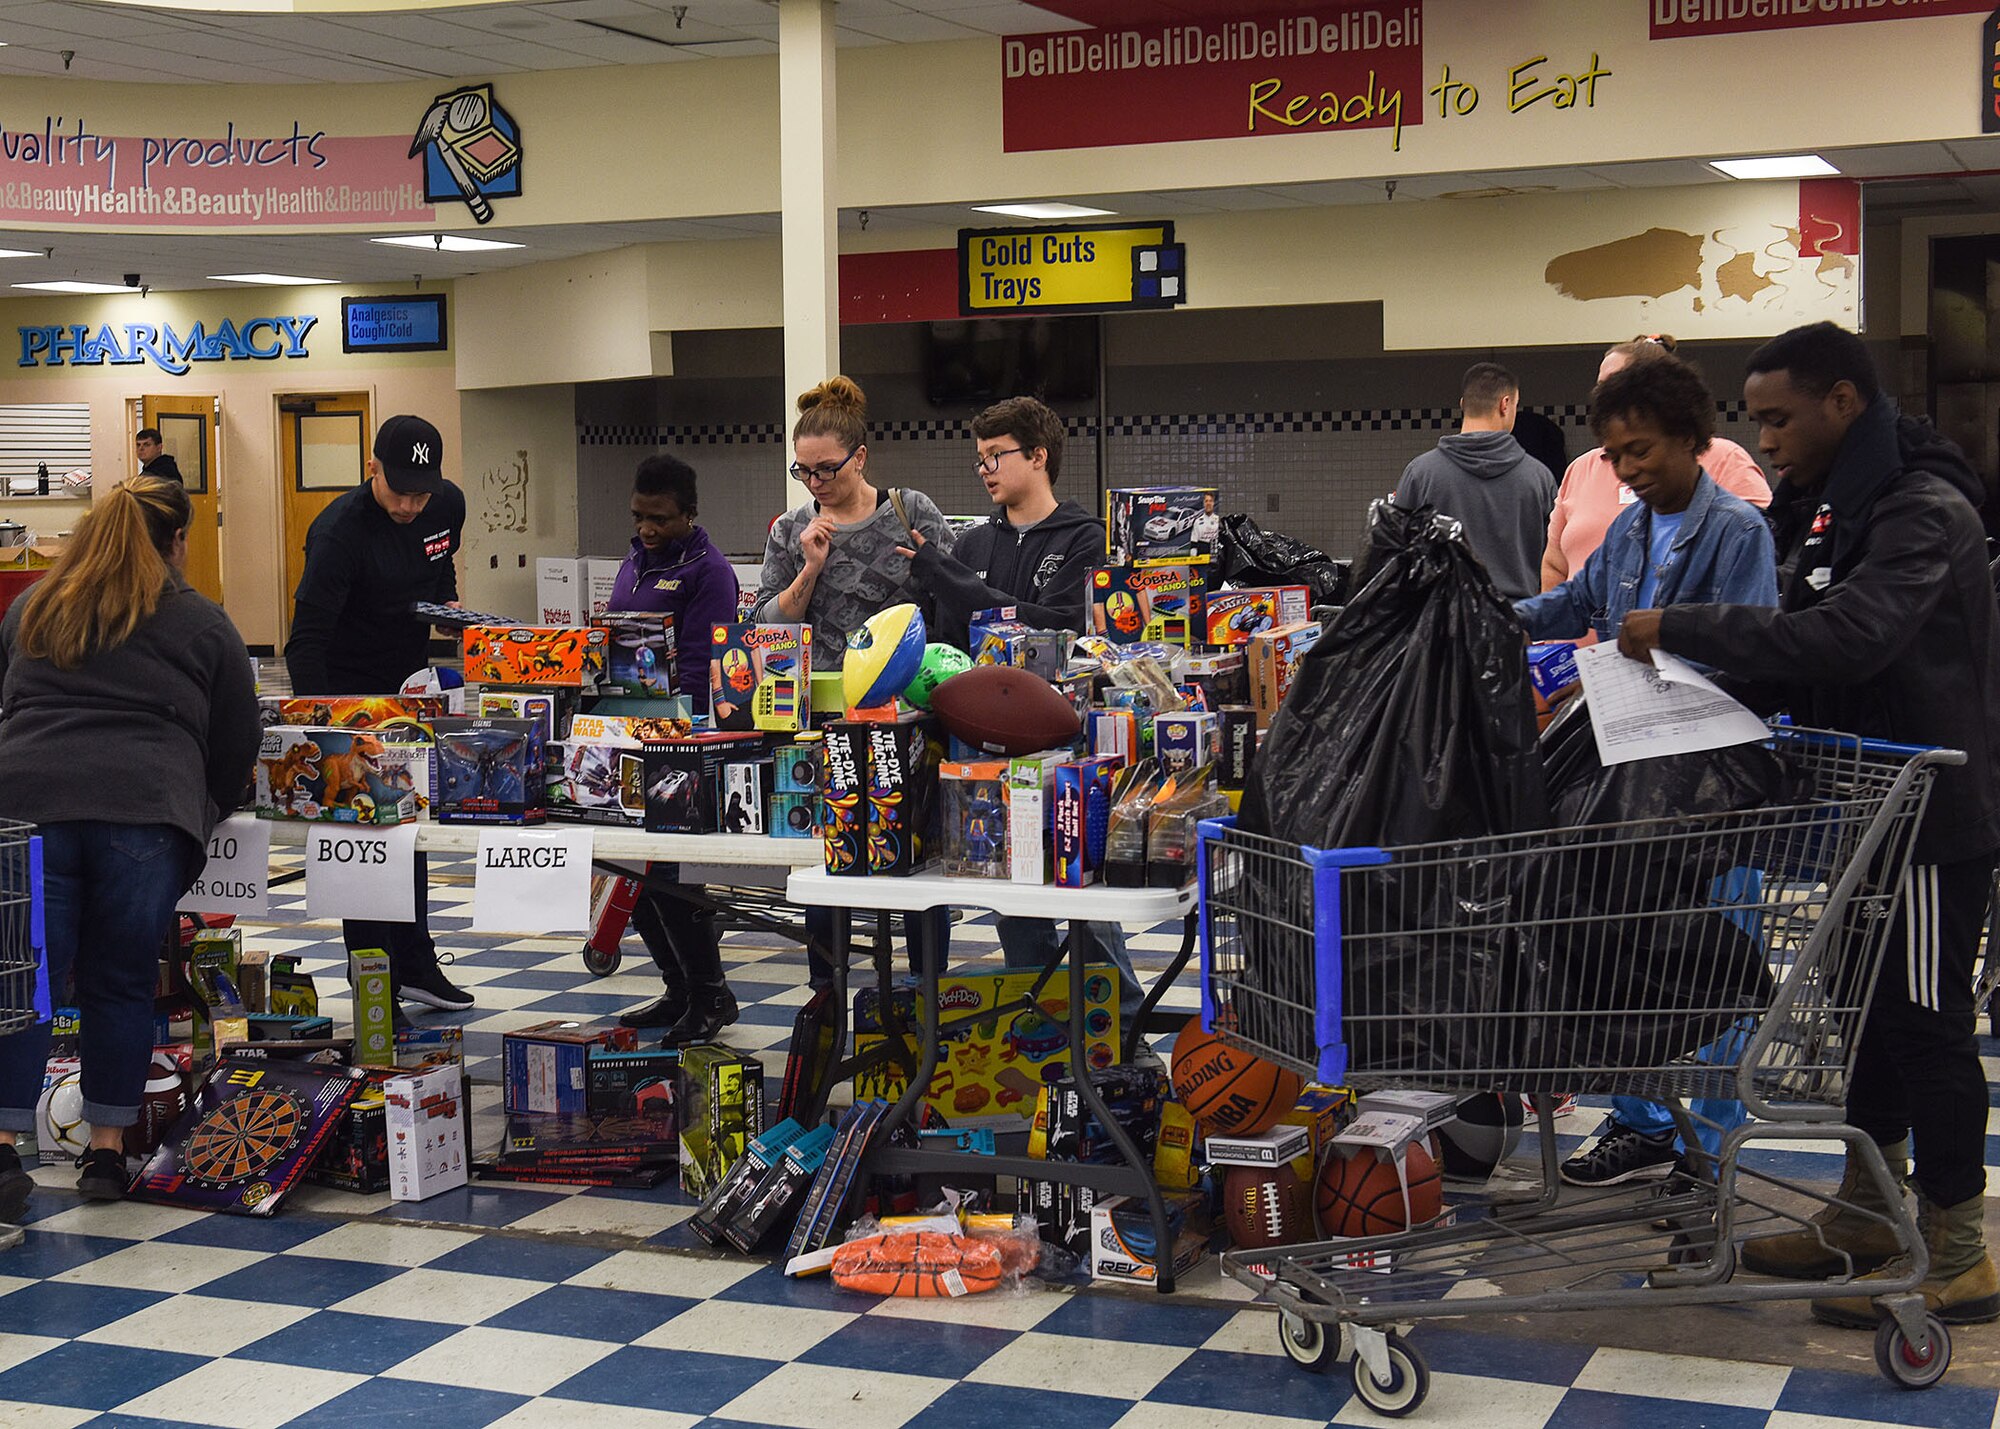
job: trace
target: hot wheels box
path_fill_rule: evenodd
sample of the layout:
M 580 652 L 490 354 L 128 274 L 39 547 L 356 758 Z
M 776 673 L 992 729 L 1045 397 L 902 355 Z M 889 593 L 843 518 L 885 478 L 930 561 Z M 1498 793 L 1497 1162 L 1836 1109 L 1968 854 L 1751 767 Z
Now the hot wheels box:
M 439 822 L 478 823 L 540 823 L 545 817 L 545 754 L 541 726 L 537 721 L 462 717 L 436 720 L 436 805 Z
M 783 624 L 737 624 L 712 627 L 710 675 L 712 719 L 717 729 L 740 730 L 799 731 L 809 726 L 811 711 L 811 626 Z
M 430 801 L 432 789 L 432 746 L 422 742 L 397 742 L 398 733 L 420 738 L 414 729 L 332 729 L 274 726 L 264 731 L 256 773 L 256 808 L 263 817 L 392 825 L 419 818 Z
M 1304 585 L 1286 586 L 1210 592 L 1203 598 L 1203 643 L 1214 646 L 1243 644 L 1252 636 L 1264 630 L 1306 621 L 1310 614 L 1310 592 Z
M 1220 521 L 1216 488 L 1184 487 L 1113 489 L 1106 493 L 1107 556 L 1112 565 L 1152 561 L 1205 562 L 1212 557 L 1219 535 Z
M 1092 632 L 1120 645 L 1157 641 L 1186 647 L 1190 642 L 1197 587 L 1191 568 L 1184 564 L 1150 566 L 1114 565 L 1092 571 L 1087 621 Z
M 558 686 L 595 688 L 602 680 L 606 670 L 607 633 L 602 629 L 589 627 L 475 626 L 463 630 L 464 677 L 468 683 Z
M 1031 1118 L 1041 1086 L 1069 1068 L 1068 1034 L 1070 971 L 1066 966 L 1043 985 L 1037 1006 L 1005 1013 L 997 1010 L 1026 997 L 1040 975 L 1039 970 L 950 973 L 939 979 L 938 1014 L 941 1020 L 976 1019 L 946 1034 L 926 1101 L 954 1127 L 979 1118 Z M 1120 1044 L 1117 969 L 1095 963 L 1084 970 L 1085 1053 L 1093 1068 L 1111 1067 Z M 857 1055 L 887 1037 L 878 992 L 864 987 L 855 993 L 855 1043 Z M 856 1077 L 855 1098 L 899 1097 L 903 1088 L 902 1072 L 893 1059 Z M 915 988 L 898 989 L 893 1016 L 911 1039 L 917 1035 Z
M 259 701 L 262 720 L 265 725 L 309 726 L 323 728 L 410 729 L 414 735 L 428 739 L 430 720 L 450 713 L 449 701 L 440 696 L 262 696 Z
M 677 692 L 677 635 L 673 617 L 670 613 L 612 612 L 593 621 L 608 632 L 606 687 L 615 687 L 632 697 L 669 697 Z

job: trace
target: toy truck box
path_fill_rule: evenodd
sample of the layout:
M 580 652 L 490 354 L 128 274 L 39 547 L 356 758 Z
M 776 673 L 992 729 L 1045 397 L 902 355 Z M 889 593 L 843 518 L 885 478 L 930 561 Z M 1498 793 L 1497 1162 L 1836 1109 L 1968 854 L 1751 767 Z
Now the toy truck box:
M 435 804 L 438 820 L 445 823 L 536 824 L 546 816 L 546 755 L 539 721 L 470 717 L 452 717 L 435 721 Z
M 910 710 L 893 722 L 867 722 L 868 760 L 868 872 L 877 876 L 908 876 L 934 860 L 937 829 L 937 796 L 940 747 L 931 734 L 931 721 Z
M 1151 487 L 1107 490 L 1106 496 L 1107 559 L 1112 565 L 1154 561 L 1205 562 L 1212 558 L 1221 531 L 1217 489 L 1201 487 Z
M 550 786 L 549 818 L 580 822 L 638 826 L 644 819 L 644 762 L 641 747 L 574 740 L 556 748 L 560 761 Z
M 677 1087 L 680 1148 L 680 1183 L 684 1194 L 705 1198 L 764 1128 L 763 1067 L 756 1057 L 716 1042 L 683 1047 Z
M 717 729 L 795 732 L 809 727 L 811 715 L 811 626 L 791 624 L 717 624 L 711 631 L 710 692 L 712 722 Z
M 1141 566 L 1127 564 L 1102 566 L 1091 573 L 1086 622 L 1091 633 L 1121 645 L 1158 642 L 1184 647 L 1189 646 L 1198 590 L 1191 568 L 1184 564 Z
M 333 729 L 279 725 L 263 731 L 256 771 L 256 809 L 261 817 L 383 825 L 408 822 L 420 818 L 432 799 L 433 749 L 428 742 L 398 742 L 398 734 L 420 741 L 423 737 L 410 727 Z
M 678 638 L 673 615 L 665 612 L 608 612 L 591 622 L 607 631 L 607 670 L 603 691 L 638 698 L 665 698 L 678 694 L 677 657 Z
M 942 1036 L 939 1066 L 926 1095 L 926 1102 L 953 1127 L 994 1123 L 1024 1127 L 1033 1114 L 1042 1085 L 1068 1069 L 1070 970 L 1066 967 L 1048 979 L 1035 1005 L 1001 1011 L 1028 996 L 1040 970 L 949 973 L 938 980 L 939 1021 L 963 1023 Z M 1120 1045 L 1117 971 L 1108 964 L 1090 964 L 1083 973 L 1085 1054 L 1094 1068 L 1111 1067 Z M 856 991 L 854 1024 L 856 1055 L 886 1040 L 885 1020 L 899 1024 L 910 1040 L 918 1036 L 914 987 L 897 989 L 891 1018 L 884 1019 L 877 990 L 865 987 Z M 856 1077 L 855 1097 L 897 1099 L 904 1088 L 900 1067 L 891 1060 Z
M 470 626 L 461 633 L 465 681 L 471 684 L 554 686 L 595 689 L 605 676 L 607 635 L 603 629 L 584 626 L 562 627 L 538 626 Z
M 711 833 L 720 831 L 718 793 L 725 764 L 761 752 L 763 737 L 749 732 L 707 732 L 645 745 L 643 750 L 644 826 L 647 832 Z
M 1265 630 L 1307 621 L 1310 615 L 1310 590 L 1301 584 L 1284 586 L 1210 592 L 1204 598 L 1201 642 L 1211 646 L 1233 646 L 1245 644 L 1250 637 Z

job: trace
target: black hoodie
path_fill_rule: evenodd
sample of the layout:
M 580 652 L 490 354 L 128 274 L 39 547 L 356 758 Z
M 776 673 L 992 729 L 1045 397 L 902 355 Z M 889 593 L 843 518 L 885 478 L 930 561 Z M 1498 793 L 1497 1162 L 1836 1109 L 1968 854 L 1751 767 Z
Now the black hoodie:
M 1788 708 L 1799 722 L 1901 743 L 1942 746 L 1965 752 L 1966 766 L 1939 771 L 1915 853 L 1922 862 L 1952 862 L 1990 855 L 2000 840 L 2000 627 L 1977 504 L 1984 491 L 1956 447 L 1923 423 L 1899 416 L 1892 401 L 1882 396 L 1850 427 L 1828 476 L 1815 492 L 1788 493 L 1776 516 L 1784 570 L 1779 608 L 1681 604 L 1661 613 L 1662 646 L 1752 685 L 1751 695 L 1767 708 Z
M 931 600 L 932 638 L 967 649 L 969 620 L 974 611 L 997 606 L 1016 605 L 1022 622 L 1033 628 L 1082 630 L 1090 570 L 1105 561 L 1104 526 L 1073 501 L 1064 501 L 1047 517 L 1027 530 L 1017 530 L 1008 523 L 1004 509 L 997 510 L 989 521 L 959 537 L 948 555 L 933 542 L 919 550 L 912 565 L 917 581 Z

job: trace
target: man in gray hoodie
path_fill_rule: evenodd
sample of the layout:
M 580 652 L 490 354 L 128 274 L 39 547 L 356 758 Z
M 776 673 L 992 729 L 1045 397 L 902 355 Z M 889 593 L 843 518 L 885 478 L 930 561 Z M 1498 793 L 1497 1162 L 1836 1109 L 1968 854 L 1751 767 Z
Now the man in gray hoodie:
M 1427 505 L 1461 522 L 1469 545 L 1486 567 L 1501 595 L 1511 601 L 1524 599 L 1540 590 L 1539 561 L 1558 487 L 1550 470 L 1525 452 L 1512 433 L 1519 406 L 1519 387 L 1513 375 L 1495 363 L 1481 362 L 1468 369 L 1461 388 L 1461 431 L 1441 438 L 1436 449 L 1413 460 L 1406 468 L 1395 492 L 1395 502 L 1408 509 Z

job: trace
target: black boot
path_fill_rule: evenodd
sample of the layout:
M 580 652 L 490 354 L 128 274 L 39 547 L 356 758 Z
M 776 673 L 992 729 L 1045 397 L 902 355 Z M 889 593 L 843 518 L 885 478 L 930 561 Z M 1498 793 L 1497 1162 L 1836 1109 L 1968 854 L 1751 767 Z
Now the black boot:
M 685 992 L 670 983 L 660 997 L 620 1014 L 618 1020 L 622 1026 L 641 1029 L 673 1026 L 683 1018 L 689 1009 Z
M 674 948 L 680 956 L 680 969 L 687 988 L 687 1012 L 663 1035 L 662 1047 L 676 1047 L 711 1040 L 720 1030 L 738 1021 L 739 1008 L 723 974 L 718 941 L 712 918 L 703 913 L 684 922 L 677 930 Z
M 687 983 L 670 928 L 662 913 L 664 897 L 643 889 L 633 912 L 632 924 L 660 973 L 664 986 L 663 994 L 652 1001 L 621 1014 L 619 1020 L 622 1025 L 635 1028 L 663 1028 L 675 1026 L 686 1014 L 689 1006 Z
M 738 1020 L 739 1008 L 733 994 L 725 984 L 714 988 L 698 989 L 690 994 L 690 1006 L 685 1015 L 664 1034 L 661 1043 L 662 1048 L 680 1047 L 713 1040 L 718 1033 Z

